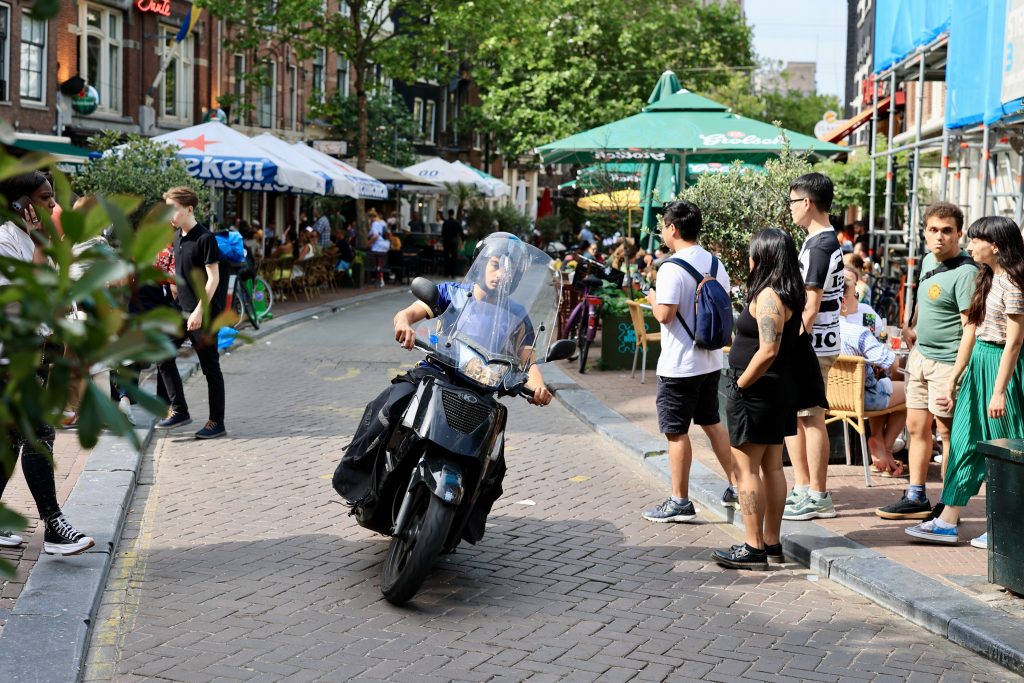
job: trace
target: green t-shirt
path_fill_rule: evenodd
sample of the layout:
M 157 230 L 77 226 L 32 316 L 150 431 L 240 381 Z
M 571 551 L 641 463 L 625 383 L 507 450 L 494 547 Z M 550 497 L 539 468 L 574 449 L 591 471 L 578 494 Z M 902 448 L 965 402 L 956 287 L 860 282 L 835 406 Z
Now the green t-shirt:
M 917 335 L 916 348 L 927 358 L 934 361 L 951 364 L 955 362 L 962 333 L 960 313 L 968 309 L 975 289 L 975 279 L 979 269 L 966 263 L 955 269 L 937 274 L 919 283 L 917 294 L 918 309 L 916 331 Z M 921 271 L 922 277 L 940 264 L 933 253 L 928 253 L 923 260 Z

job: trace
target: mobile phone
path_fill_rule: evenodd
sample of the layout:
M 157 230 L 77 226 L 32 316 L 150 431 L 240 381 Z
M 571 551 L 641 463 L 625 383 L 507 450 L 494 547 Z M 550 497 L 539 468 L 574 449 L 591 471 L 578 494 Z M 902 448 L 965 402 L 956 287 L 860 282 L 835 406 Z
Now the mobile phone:
M 31 201 L 30 197 L 24 195 L 13 202 L 12 207 L 15 212 L 23 217 L 27 210 L 31 205 Z

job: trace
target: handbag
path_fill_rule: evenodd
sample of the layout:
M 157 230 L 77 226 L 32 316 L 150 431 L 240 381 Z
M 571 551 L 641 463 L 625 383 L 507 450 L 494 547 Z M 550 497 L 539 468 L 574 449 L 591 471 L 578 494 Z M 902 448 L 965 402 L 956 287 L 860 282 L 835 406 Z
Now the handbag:
M 811 337 L 801 323 L 801 333 L 797 336 L 793 359 L 793 376 L 801 379 L 797 382 L 797 410 L 802 410 L 817 407 L 829 408 L 825 387 L 821 372 L 821 368 L 811 341 Z

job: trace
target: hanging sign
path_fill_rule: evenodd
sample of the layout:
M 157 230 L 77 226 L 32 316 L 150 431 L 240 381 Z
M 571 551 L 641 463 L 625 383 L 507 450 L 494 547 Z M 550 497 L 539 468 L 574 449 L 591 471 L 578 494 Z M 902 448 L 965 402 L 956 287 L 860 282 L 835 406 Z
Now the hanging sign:
M 171 15 L 170 0 L 135 0 L 135 4 L 137 9 L 143 12 L 149 12 L 161 15 L 166 17 Z
M 71 97 L 72 108 L 76 114 L 83 115 L 89 115 L 95 112 L 98 106 L 99 98 L 98 92 L 93 86 L 89 85 L 77 94 Z

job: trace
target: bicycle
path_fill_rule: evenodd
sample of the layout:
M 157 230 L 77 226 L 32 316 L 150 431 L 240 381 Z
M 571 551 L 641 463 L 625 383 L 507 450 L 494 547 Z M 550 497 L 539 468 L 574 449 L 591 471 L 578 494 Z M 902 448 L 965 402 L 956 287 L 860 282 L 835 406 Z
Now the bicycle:
M 898 292 L 894 287 L 898 281 L 895 277 L 875 277 L 871 306 L 879 316 L 886 320 L 887 324 L 900 326 L 901 322 L 900 317 L 900 305 L 897 299 Z
M 581 374 L 586 372 L 586 365 L 589 349 L 596 335 L 599 323 L 599 312 L 603 302 L 601 298 L 590 293 L 594 289 L 601 285 L 601 279 L 588 274 L 576 285 L 574 277 L 574 287 L 582 285 L 582 290 L 579 302 L 571 312 L 564 326 L 562 338 L 575 339 L 577 344 L 577 351 L 578 369 Z
M 232 270 L 229 275 L 228 288 L 229 295 L 227 305 L 239 316 L 239 320 L 232 326 L 236 328 L 248 318 L 254 329 L 258 329 L 260 322 L 271 317 L 270 311 L 274 302 L 273 292 L 270 286 L 262 277 L 258 276 L 248 263 L 231 264 Z

